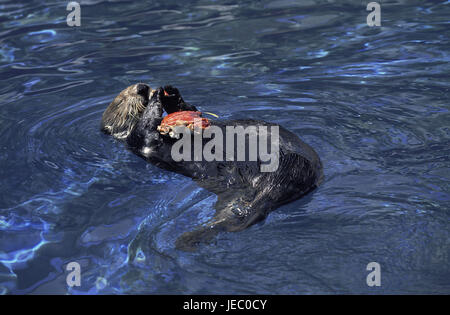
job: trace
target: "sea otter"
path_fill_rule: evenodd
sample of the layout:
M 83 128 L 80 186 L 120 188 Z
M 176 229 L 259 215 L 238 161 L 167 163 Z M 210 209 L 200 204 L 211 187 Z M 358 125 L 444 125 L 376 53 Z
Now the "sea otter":
M 175 242 L 176 248 L 187 251 L 195 249 L 198 244 L 210 242 L 219 231 L 240 231 L 265 218 L 269 212 L 285 204 L 300 198 L 318 186 L 323 179 L 323 169 L 319 156 L 311 147 L 300 140 L 296 135 L 276 124 L 254 120 L 211 120 L 209 124 L 225 134 L 228 127 L 241 127 L 245 130 L 250 130 L 258 136 L 266 135 L 266 143 L 277 140 L 277 165 L 273 170 L 264 171 L 263 166 L 268 161 L 258 156 L 254 160 L 238 158 L 239 150 L 244 150 L 248 157 L 250 144 L 250 132 L 245 135 L 246 142 L 231 141 L 231 145 L 225 144 L 215 146 L 212 152 L 227 157 L 222 160 L 189 159 L 181 160 L 173 158 L 172 148 L 179 140 L 159 131 L 164 111 L 168 114 L 184 111 L 198 112 L 196 107 L 184 101 L 178 89 L 171 86 L 160 87 L 153 90 L 145 83 L 138 83 L 123 90 L 112 102 L 103 114 L 101 128 L 104 132 L 126 142 L 128 148 L 139 156 L 161 168 L 191 177 L 202 187 L 216 194 L 218 198 L 215 205 L 216 215 L 205 224 L 200 225 L 192 231 L 182 234 Z M 203 138 L 199 145 L 205 147 L 209 139 Z M 183 138 L 194 136 L 189 134 L 183 134 Z M 194 150 L 194 140 L 192 144 Z

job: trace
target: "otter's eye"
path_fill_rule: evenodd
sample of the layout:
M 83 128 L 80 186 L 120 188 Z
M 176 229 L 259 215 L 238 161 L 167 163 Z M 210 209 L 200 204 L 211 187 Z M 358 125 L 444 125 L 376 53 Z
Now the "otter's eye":
M 143 84 L 138 84 L 136 88 L 137 92 L 137 94 L 147 97 L 149 92 L 149 87 L 147 85 Z

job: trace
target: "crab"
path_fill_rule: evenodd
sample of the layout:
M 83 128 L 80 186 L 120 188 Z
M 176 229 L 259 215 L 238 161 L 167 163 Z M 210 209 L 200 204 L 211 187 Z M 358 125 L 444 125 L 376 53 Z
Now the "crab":
M 198 133 L 203 130 L 209 127 L 210 123 L 208 119 L 202 117 L 202 113 L 197 111 L 181 111 L 172 113 L 164 117 L 161 123 L 157 128 L 160 134 L 164 135 L 168 134 L 171 138 L 179 139 L 182 132 L 182 128 L 176 128 L 178 127 L 185 126 L 194 133 Z

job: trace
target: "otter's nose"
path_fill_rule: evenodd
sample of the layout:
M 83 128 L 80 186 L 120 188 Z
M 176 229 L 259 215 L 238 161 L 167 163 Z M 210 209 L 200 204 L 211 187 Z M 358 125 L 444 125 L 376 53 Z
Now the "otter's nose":
M 136 88 L 137 90 L 137 94 L 147 97 L 148 97 L 149 90 L 149 86 L 145 84 L 138 84 Z

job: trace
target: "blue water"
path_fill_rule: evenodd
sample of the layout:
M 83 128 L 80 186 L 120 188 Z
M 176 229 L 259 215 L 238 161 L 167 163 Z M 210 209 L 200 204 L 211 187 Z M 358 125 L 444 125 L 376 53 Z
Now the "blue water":
M 66 26 L 66 1 L 0 1 L 0 293 L 51 293 L 68 294 L 148 293 L 281 294 L 352 293 L 450 293 L 450 185 L 450 115 L 449 111 L 450 67 L 450 1 L 381 0 L 381 28 L 366 25 L 366 0 L 168 1 L 105 2 L 81 0 L 81 27 Z M 169 83 L 178 87 L 187 101 L 224 118 L 252 118 L 280 123 L 314 147 L 323 160 L 325 176 L 324 184 L 309 196 L 275 210 L 264 222 L 238 233 L 221 233 L 216 242 L 190 254 L 173 249 L 175 238 L 212 214 L 216 197 L 183 176 L 156 168 L 126 150 L 123 145 L 98 131 L 102 112 L 119 91 L 136 82 L 148 82 L 153 88 Z M 377 261 L 381 267 L 381 287 L 368 287 L 366 264 Z M 66 283 L 68 262 L 81 264 L 81 286 L 70 288 Z

